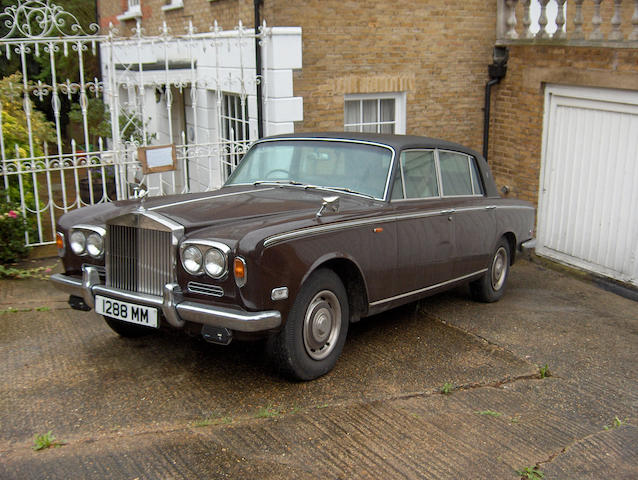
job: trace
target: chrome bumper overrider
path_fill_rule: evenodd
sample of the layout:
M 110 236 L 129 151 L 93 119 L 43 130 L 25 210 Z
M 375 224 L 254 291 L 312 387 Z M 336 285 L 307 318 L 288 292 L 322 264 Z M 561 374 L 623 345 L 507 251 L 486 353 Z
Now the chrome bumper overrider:
M 96 268 L 90 267 L 84 267 L 82 280 L 61 274 L 55 274 L 51 276 L 51 280 L 58 289 L 83 298 L 84 302 L 90 307 L 94 308 L 96 293 L 115 299 L 132 303 L 140 304 L 160 309 L 166 319 L 173 327 L 182 328 L 187 321 L 243 332 L 256 332 L 276 328 L 281 325 L 281 314 L 277 311 L 247 312 L 242 310 L 205 304 L 189 301 L 184 301 L 178 293 L 176 284 L 169 284 L 165 285 L 162 297 L 125 291 L 102 285 Z
M 522 252 L 528 252 L 534 249 L 536 245 L 537 241 L 536 238 L 532 238 L 522 243 L 520 247 Z

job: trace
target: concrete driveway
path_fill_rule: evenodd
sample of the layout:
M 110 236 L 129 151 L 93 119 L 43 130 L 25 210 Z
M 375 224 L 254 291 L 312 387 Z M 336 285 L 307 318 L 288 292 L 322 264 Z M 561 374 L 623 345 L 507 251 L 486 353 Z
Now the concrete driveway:
M 505 297 L 495 305 L 471 302 L 464 288 L 354 324 L 336 370 L 311 383 L 290 383 L 277 377 L 264 360 L 261 344 L 235 344 L 224 348 L 169 332 L 138 340 L 119 339 L 96 315 L 70 310 L 65 297 L 44 280 L 0 281 L 0 479 L 49 479 L 331 478 L 336 479 L 379 478 L 521 478 L 520 470 L 527 469 L 527 478 L 564 479 L 638 479 L 638 304 L 599 289 L 586 281 L 523 260 L 515 265 Z M 34 452 L 34 435 L 50 431 L 61 445 Z M 540 379 L 539 366 L 547 365 L 552 376 Z

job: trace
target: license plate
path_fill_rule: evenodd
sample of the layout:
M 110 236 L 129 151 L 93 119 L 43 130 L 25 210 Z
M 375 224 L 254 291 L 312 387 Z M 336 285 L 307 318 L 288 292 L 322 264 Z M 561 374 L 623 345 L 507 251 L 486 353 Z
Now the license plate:
M 108 298 L 97 295 L 95 298 L 95 309 L 96 313 L 116 319 L 131 323 L 142 325 L 155 328 L 159 328 L 158 321 L 158 313 L 156 308 L 125 302 Z

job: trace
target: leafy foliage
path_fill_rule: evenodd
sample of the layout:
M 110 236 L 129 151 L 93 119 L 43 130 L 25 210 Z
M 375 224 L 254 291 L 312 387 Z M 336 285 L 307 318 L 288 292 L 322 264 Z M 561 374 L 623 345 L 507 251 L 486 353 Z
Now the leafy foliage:
M 25 245 L 25 234 L 29 228 L 29 226 L 25 218 L 21 215 L 17 209 L 11 207 L 7 204 L 0 201 L 0 265 L 15 262 L 25 257 L 29 250 Z
M 0 98 L 2 102 L 2 129 L 4 142 L 8 157 L 12 157 L 17 148 L 20 157 L 26 157 L 30 155 L 29 138 L 29 133 L 27 125 L 27 117 L 24 110 L 23 97 L 23 78 L 19 72 L 0 79 Z M 42 112 L 33 110 L 31 114 L 31 127 L 34 152 L 35 157 L 43 155 L 43 145 L 45 141 L 49 142 L 55 140 L 55 130 L 53 124 L 47 120 Z
M 57 441 L 55 436 L 52 433 L 52 431 L 48 431 L 46 434 L 35 435 L 34 440 L 34 444 L 32 448 L 33 450 L 37 451 L 53 447 L 57 447 L 65 444 Z

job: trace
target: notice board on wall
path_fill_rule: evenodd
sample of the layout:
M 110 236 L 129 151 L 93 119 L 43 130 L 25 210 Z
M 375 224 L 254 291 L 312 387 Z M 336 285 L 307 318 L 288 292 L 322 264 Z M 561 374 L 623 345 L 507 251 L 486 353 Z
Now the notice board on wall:
M 156 173 L 176 170 L 177 166 L 176 153 L 176 149 L 174 144 L 166 145 L 139 147 L 138 150 L 138 158 L 142 166 L 143 174 Z

